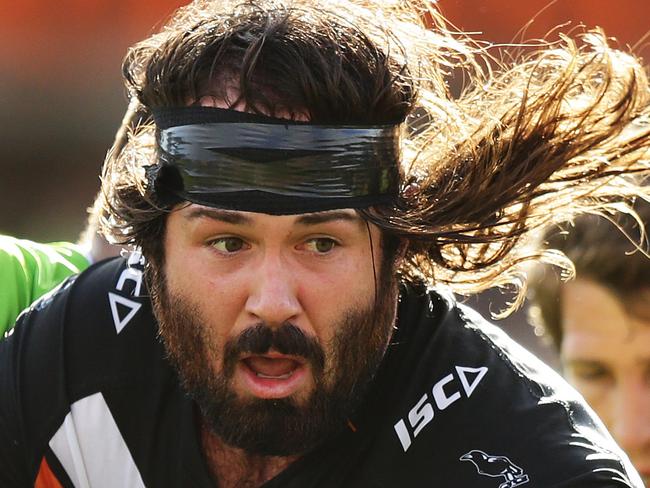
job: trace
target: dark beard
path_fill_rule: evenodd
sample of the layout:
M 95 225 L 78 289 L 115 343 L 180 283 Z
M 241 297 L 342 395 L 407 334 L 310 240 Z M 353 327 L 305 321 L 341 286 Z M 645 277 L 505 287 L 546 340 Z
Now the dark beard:
M 160 325 L 160 334 L 170 359 L 178 373 L 184 388 L 200 408 L 205 425 L 225 443 L 257 455 L 284 456 L 308 452 L 340 431 L 346 424 L 346 420 L 362 400 L 381 361 L 392 332 L 396 306 L 396 287 L 392 276 L 383 276 L 378 284 L 376 302 L 364 308 L 348 310 L 337 324 L 331 324 L 336 332 L 329 347 L 329 357 L 316 338 L 309 337 L 298 327 L 288 323 L 274 329 L 262 323 L 250 327 L 237 337 L 229 340 L 221 350 L 205 332 L 207 327 L 196 307 L 183 298 L 168 292 L 165 278 L 154 272 L 154 283 L 160 286 L 151 294 L 155 312 Z M 272 348 L 280 353 L 301 356 L 309 363 L 314 379 L 315 388 L 304 402 L 291 397 L 276 399 L 242 399 L 232 390 L 230 382 L 239 359 L 243 353 L 264 354 Z M 222 371 L 216 375 L 210 365 L 222 363 Z

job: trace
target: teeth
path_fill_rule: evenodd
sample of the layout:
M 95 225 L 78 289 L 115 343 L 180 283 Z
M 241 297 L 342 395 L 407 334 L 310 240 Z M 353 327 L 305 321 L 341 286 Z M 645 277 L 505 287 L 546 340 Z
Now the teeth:
M 292 370 L 291 372 L 281 375 L 278 376 L 268 375 L 262 373 L 256 372 L 256 376 L 265 379 L 280 379 L 282 380 L 287 379 L 292 376 L 293 372 Z

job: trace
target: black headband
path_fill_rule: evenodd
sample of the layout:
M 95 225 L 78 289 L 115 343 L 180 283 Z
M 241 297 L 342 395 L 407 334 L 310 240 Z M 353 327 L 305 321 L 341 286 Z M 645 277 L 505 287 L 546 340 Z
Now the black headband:
M 399 163 L 399 126 L 323 126 L 210 107 L 184 107 L 153 110 L 157 127 L 158 165 L 148 170 L 159 195 L 216 207 L 273 214 L 296 214 L 342 208 L 362 208 L 391 201 L 397 195 Z

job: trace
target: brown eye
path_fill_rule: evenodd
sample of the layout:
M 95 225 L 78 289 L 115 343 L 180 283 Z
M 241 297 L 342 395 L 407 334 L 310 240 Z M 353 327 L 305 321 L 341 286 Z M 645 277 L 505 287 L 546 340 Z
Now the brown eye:
M 336 247 L 337 243 L 333 239 L 327 238 L 314 238 L 307 241 L 307 249 L 311 251 L 316 253 L 323 254 L 327 253 L 331 251 Z
M 244 247 L 244 242 L 242 239 L 235 237 L 225 237 L 214 240 L 211 244 L 216 250 L 226 253 L 233 253 L 242 250 Z

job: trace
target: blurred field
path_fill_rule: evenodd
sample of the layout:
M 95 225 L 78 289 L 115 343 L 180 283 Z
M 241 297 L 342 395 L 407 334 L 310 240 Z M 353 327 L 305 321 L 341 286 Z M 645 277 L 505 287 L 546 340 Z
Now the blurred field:
M 85 220 L 85 211 L 98 187 L 98 175 L 104 156 L 126 107 L 120 76 L 121 61 L 129 45 L 148 35 L 159 20 L 167 16 L 182 2 L 178 0 L 137 1 L 131 0 L 68 0 L 49 2 L 32 0 L 11 2 L 0 1 L 0 232 L 41 240 L 75 239 Z

